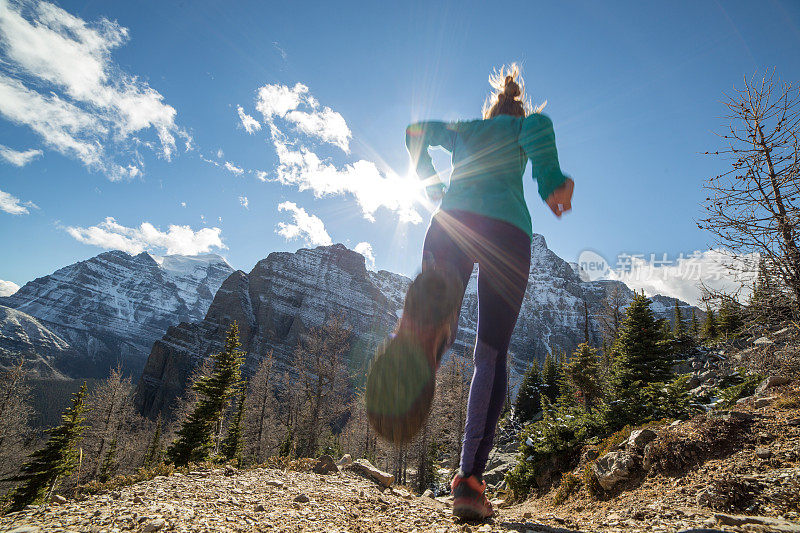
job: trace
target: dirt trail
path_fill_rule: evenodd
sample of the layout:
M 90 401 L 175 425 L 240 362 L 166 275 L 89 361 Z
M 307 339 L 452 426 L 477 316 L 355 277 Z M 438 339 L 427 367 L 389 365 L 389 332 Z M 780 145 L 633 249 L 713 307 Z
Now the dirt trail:
M 525 506 L 500 509 L 497 518 L 485 524 L 468 524 L 453 520 L 448 503 L 430 498 L 414 496 L 402 488 L 383 489 L 375 483 L 349 472 L 325 475 L 268 469 L 258 469 L 226 475 L 222 469 L 159 477 L 109 493 L 92 496 L 82 501 L 69 500 L 61 505 L 53 503 L 43 508 L 32 509 L 0 518 L 0 531 L 52 532 L 69 531 L 111 532 L 122 531 L 235 532 L 267 531 L 352 532 L 390 531 L 395 532 L 432 531 L 439 533 L 505 531 L 567 533 L 578 530 L 588 531 L 569 518 L 548 513 L 535 517 L 527 513 Z M 676 524 L 700 526 L 710 514 L 678 521 L 665 518 L 663 531 L 674 531 Z

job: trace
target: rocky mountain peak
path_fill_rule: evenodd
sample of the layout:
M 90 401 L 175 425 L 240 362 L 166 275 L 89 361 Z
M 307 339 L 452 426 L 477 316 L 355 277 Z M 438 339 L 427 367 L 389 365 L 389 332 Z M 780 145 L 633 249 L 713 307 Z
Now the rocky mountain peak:
M 364 256 L 340 244 L 290 252 L 275 252 L 258 262 L 250 272 L 235 271 L 221 284 L 203 320 L 172 327 L 153 346 L 138 387 L 140 407 L 150 416 L 169 407 L 173 399 L 182 392 L 192 370 L 203 358 L 221 349 L 225 331 L 234 320 L 239 324 L 242 347 L 247 353 L 245 373 L 253 372 L 263 357 L 271 351 L 280 370 L 288 368 L 295 348 L 309 327 L 319 326 L 334 314 L 342 314 L 353 330 L 351 368 L 363 370 L 376 348 L 396 324 L 410 279 L 392 272 L 366 270 Z M 570 264 L 549 249 L 543 236 L 535 234 L 532 243 L 532 261 L 527 291 L 511 345 L 511 366 L 514 383 L 534 359 L 541 359 L 554 348 L 570 352 L 585 339 L 585 308 L 589 311 L 590 340 L 599 344 L 601 332 L 599 316 L 607 288 L 602 282 L 583 283 Z M 468 354 L 474 342 L 477 322 L 477 268 L 467 287 L 454 349 Z M 671 308 L 662 312 L 656 316 L 670 316 Z M 633 292 L 621 284 L 629 298 Z
M 134 377 L 139 375 L 153 342 L 171 325 L 181 320 L 201 320 L 221 283 L 233 270 L 222 257 L 212 254 L 193 256 L 170 255 L 161 257 L 144 252 L 134 256 L 120 250 L 112 250 L 65 267 L 27 283 L 11 296 L 0 299 L 0 304 L 16 310 L 32 318 L 49 333 L 63 340 L 68 345 L 57 350 L 48 343 L 31 336 L 25 346 L 16 341 L 8 343 L 23 353 L 37 353 L 65 375 L 76 377 L 103 377 L 111 366 L 121 363 Z M 10 347 L 0 354 L 11 354 Z

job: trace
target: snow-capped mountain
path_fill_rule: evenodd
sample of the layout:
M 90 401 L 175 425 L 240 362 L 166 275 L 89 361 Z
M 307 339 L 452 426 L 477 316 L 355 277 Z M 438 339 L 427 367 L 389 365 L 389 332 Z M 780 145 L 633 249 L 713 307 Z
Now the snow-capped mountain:
M 153 256 L 145 252 L 135 256 L 119 251 L 110 251 L 63 268 L 26 284 L 13 295 L 0 299 L 0 304 L 10 309 L 0 315 L 0 352 L 4 352 L 7 360 L 13 353 L 36 354 L 58 371 L 70 377 L 103 377 L 111 366 L 121 363 L 126 370 L 138 378 L 153 344 L 170 325 L 203 318 L 216 291 L 233 270 L 222 257 L 212 254 L 193 256 Z M 25 337 L 19 333 L 24 330 L 29 332 Z
M 182 392 L 192 371 L 204 357 L 221 349 L 225 332 L 234 319 L 239 324 L 242 349 L 247 352 L 244 373 L 252 373 L 266 353 L 272 351 L 279 369 L 286 368 L 303 333 L 311 327 L 320 325 L 333 314 L 343 314 L 353 330 L 350 355 L 352 368 L 362 369 L 401 315 L 405 293 L 411 280 L 405 276 L 385 271 L 367 271 L 363 256 L 338 244 L 332 246 L 302 249 L 294 253 L 273 253 L 257 264 L 249 274 L 241 271 L 234 272 L 221 286 L 203 320 L 172 327 L 154 344 L 138 386 L 138 401 L 143 413 L 152 415 L 169 408 L 173 399 Z M 598 343 L 600 336 L 599 312 L 607 291 L 617 284 L 629 301 L 633 293 L 624 284 L 614 281 L 582 282 L 572 266 L 548 249 L 544 237 L 534 234 L 529 284 L 511 344 L 511 368 L 515 378 L 525 371 L 534 359 L 543 359 L 550 349 L 555 348 L 570 352 L 586 337 L 585 317 L 588 310 L 590 339 Z M 474 272 L 465 294 L 455 349 L 469 354 L 474 341 L 477 317 L 477 284 Z M 671 317 L 673 307 L 663 308 L 654 311 L 658 317 Z

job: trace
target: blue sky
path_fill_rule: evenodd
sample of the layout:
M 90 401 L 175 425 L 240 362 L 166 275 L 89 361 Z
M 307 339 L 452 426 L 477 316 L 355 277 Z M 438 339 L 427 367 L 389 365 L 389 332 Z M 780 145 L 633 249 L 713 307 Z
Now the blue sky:
M 270 252 L 337 241 L 373 254 L 375 267 L 412 275 L 418 267 L 421 244 L 432 206 L 417 200 L 404 143 L 405 125 L 418 119 L 478 119 L 491 69 L 515 60 L 522 65 L 529 94 L 554 121 L 562 168 L 577 181 L 572 213 L 557 221 L 538 197 L 528 172 L 524 182 L 535 229 L 558 255 L 573 262 L 588 248 L 615 264 L 620 253 L 676 256 L 709 249 L 710 237 L 696 227 L 704 178 L 725 169 L 725 162 L 700 154 L 719 145 L 723 92 L 748 75 L 775 67 L 782 80 L 800 79 L 800 2 L 520 2 L 499 7 L 477 2 L 306 2 L 301 6 L 291 2 L 0 2 L 0 238 L 3 250 L 0 279 L 18 285 L 111 247 L 166 253 L 211 251 L 224 255 L 233 266 L 247 271 Z M 447 158 L 439 153 L 434 159 L 444 168 Z

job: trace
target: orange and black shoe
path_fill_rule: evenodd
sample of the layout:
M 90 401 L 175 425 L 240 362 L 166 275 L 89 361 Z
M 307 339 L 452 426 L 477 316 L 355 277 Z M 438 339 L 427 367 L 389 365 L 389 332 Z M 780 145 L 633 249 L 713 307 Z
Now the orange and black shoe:
M 434 395 L 436 371 L 443 355 L 454 339 L 463 291 L 462 283 L 446 269 L 427 269 L 412 282 L 407 293 L 401 320 L 394 334 L 378 351 L 372 361 L 368 372 L 366 388 L 366 403 L 368 418 L 377 433 L 391 442 L 409 442 L 427 419 Z
M 485 496 L 486 485 L 485 481 L 479 480 L 476 476 L 472 475 L 465 477 L 459 472 L 454 478 L 451 483 L 452 494 L 454 499 L 453 504 L 453 515 L 464 520 L 477 521 L 484 520 L 493 516 L 494 512 L 491 502 Z

